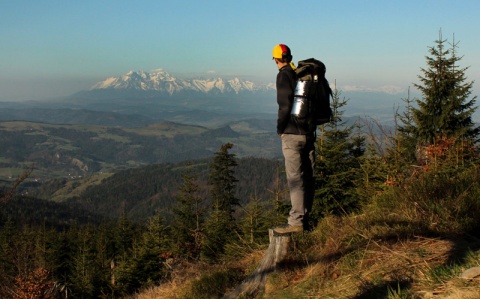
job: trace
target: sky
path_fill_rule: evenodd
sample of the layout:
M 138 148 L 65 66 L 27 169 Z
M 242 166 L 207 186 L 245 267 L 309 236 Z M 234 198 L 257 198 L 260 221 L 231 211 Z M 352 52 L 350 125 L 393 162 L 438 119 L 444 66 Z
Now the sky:
M 178 78 L 209 77 L 236 77 L 262 83 L 274 83 L 277 70 L 271 58 L 272 48 L 279 43 L 287 44 L 291 48 L 294 61 L 315 57 L 327 65 L 327 78 L 335 83 L 338 89 L 346 91 L 358 89 L 381 90 L 387 88 L 398 91 L 400 96 L 405 97 L 408 88 L 419 82 L 418 76 L 422 75 L 421 68 L 425 68 L 429 47 L 433 47 L 440 34 L 449 42 L 458 42 L 458 53 L 464 58 L 458 63 L 462 67 L 468 67 L 466 74 L 468 81 L 475 81 L 473 95 L 480 94 L 480 40 L 478 32 L 480 25 L 480 0 L 398 0 L 298 0 L 294 1 L 246 0 L 241 1 L 221 0 L 138 0 L 40 0 L 0 0 L 0 101 L 36 100 L 70 95 L 78 91 L 89 89 L 93 84 L 112 76 L 119 76 L 130 71 L 149 71 L 161 68 Z

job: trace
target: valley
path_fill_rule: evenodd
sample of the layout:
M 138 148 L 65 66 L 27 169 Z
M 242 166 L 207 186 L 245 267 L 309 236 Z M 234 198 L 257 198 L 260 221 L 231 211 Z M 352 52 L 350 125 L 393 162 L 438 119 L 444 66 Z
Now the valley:
M 117 170 L 161 163 L 174 163 L 211 157 L 222 144 L 228 142 L 235 144 L 233 152 L 240 157 L 250 156 L 272 158 L 281 156 L 279 138 L 267 130 L 266 125 L 273 127 L 273 122 L 268 123 L 258 120 L 236 121 L 229 126 L 212 129 L 200 126 L 178 124 L 170 122 L 153 123 L 144 127 L 127 128 L 92 125 L 66 125 L 39 123 L 20 121 L 0 122 L 0 138 L 2 146 L 0 150 L 0 179 L 7 181 L 15 179 L 24 169 L 32 167 L 34 170 L 30 179 L 37 181 L 43 181 L 54 178 L 64 178 L 73 179 L 90 175 L 99 172 L 113 172 Z

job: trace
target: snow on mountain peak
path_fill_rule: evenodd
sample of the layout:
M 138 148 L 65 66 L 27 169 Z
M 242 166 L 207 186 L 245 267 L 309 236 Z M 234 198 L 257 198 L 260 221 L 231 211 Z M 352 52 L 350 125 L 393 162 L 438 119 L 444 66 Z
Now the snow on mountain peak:
M 201 79 L 183 80 L 177 79 L 160 67 L 149 72 L 141 71 L 130 71 L 124 75 L 117 77 L 110 77 L 92 86 L 90 90 L 107 89 L 116 89 L 152 91 L 165 92 L 171 95 L 181 91 L 190 91 L 206 93 L 238 93 L 246 91 L 253 91 L 271 89 L 269 86 L 258 86 L 254 83 L 250 81 L 245 81 L 238 78 L 227 80 L 219 77 L 214 79 Z

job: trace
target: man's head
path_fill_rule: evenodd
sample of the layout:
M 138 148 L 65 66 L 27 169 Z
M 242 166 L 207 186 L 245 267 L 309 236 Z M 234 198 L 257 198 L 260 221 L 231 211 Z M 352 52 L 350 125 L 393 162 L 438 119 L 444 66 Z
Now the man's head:
M 290 48 L 287 46 L 283 44 L 278 44 L 273 48 L 272 52 L 272 56 L 276 63 L 279 68 L 280 68 L 287 64 L 291 62 L 293 57 L 291 54 Z

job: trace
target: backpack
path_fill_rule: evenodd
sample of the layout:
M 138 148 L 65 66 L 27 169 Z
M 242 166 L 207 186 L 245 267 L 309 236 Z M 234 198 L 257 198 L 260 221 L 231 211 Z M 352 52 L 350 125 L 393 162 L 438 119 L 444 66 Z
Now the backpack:
M 294 101 L 291 114 L 295 122 L 311 131 L 315 131 L 317 126 L 331 121 L 332 113 L 330 105 L 330 97 L 333 97 L 332 91 L 326 78 L 325 79 L 326 67 L 322 62 L 311 57 L 310 59 L 299 61 L 298 66 L 295 71 L 297 76 L 297 81 L 295 90 Z

